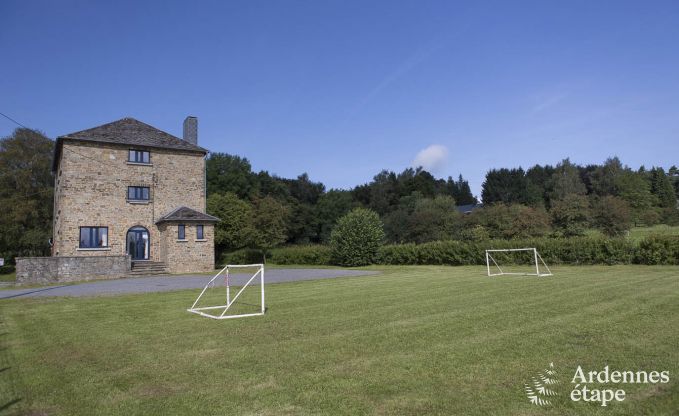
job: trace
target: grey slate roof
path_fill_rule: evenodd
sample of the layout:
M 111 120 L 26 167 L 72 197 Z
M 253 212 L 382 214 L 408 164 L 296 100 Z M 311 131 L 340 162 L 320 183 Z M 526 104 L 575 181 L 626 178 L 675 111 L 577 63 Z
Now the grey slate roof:
M 106 143 L 127 145 L 133 147 L 141 147 L 170 149 L 196 152 L 207 154 L 208 150 L 190 143 L 177 137 L 156 128 L 133 118 L 125 118 L 96 127 L 64 135 L 57 138 L 53 163 L 53 171 L 56 170 L 61 150 L 61 144 L 65 140 Z
M 195 210 L 187 207 L 182 206 L 177 208 L 156 221 L 156 225 L 165 222 L 217 222 L 221 221 L 220 219 L 215 217 Z

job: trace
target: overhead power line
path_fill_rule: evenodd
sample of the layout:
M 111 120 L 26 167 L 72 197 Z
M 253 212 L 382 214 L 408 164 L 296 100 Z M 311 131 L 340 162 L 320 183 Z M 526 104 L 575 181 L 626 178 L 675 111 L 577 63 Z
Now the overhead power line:
M 34 130 L 22 124 L 5 114 L 1 112 L 0 111 L 0 115 L 1 115 L 7 119 L 21 127 L 31 130 Z

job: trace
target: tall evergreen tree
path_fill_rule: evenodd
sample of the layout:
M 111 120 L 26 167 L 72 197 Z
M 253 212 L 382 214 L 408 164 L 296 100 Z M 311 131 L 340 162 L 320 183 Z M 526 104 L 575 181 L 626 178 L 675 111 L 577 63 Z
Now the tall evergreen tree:
M 674 188 L 669 178 L 661 167 L 650 170 L 651 179 L 651 192 L 655 195 L 658 200 L 660 207 L 667 208 L 675 208 L 677 204 L 677 196 Z
M 513 169 L 502 168 L 500 169 L 493 169 L 486 174 L 486 179 L 482 186 L 482 199 L 484 204 L 491 204 L 501 202 L 506 204 L 523 203 L 528 199 L 527 188 L 527 181 L 523 168 Z
M 471 191 L 468 181 L 464 180 L 464 179 L 460 173 L 457 182 L 449 176 L 446 185 L 446 190 L 448 195 L 452 196 L 458 206 L 463 205 L 467 205 L 479 203 L 474 196 Z

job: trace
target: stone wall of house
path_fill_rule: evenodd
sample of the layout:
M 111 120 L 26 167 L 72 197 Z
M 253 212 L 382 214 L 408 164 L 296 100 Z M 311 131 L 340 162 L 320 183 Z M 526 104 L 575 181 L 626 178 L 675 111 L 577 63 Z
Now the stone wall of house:
M 160 224 L 162 238 L 161 249 L 167 259 L 167 264 L 170 273 L 208 272 L 213 271 L 215 266 L 214 251 L 214 224 L 204 224 L 204 239 L 200 240 L 196 239 L 196 225 L 191 223 L 185 223 L 185 240 L 178 240 L 178 224 L 172 223 Z
M 101 279 L 112 279 L 126 277 L 131 269 L 131 256 L 119 255 L 117 256 L 80 256 L 74 257 L 70 256 L 50 257 L 25 257 L 16 259 L 16 284 L 44 284 Z
M 128 163 L 129 146 L 112 144 L 77 142 L 64 140 L 60 161 L 55 180 L 55 210 L 53 256 L 114 256 L 126 254 L 126 234 L 132 226 L 142 226 L 150 232 L 150 261 L 167 261 L 161 255 L 161 236 L 155 221 L 182 205 L 205 213 L 205 163 L 203 153 L 137 147 L 136 149 L 150 151 L 150 165 Z M 108 247 L 97 249 L 79 249 L 79 230 L 81 226 L 108 226 Z M 150 190 L 150 201 L 142 203 L 127 201 L 127 186 L 148 186 Z M 210 250 L 205 256 L 214 256 L 212 249 L 213 243 L 210 236 Z

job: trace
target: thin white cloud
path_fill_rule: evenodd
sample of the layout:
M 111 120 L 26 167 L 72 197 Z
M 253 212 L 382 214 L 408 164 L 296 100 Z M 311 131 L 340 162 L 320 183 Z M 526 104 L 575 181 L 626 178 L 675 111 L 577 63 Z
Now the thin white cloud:
M 448 150 L 444 145 L 433 144 L 418 152 L 413 162 L 413 167 L 421 167 L 432 173 L 440 173 L 446 166 L 448 159 Z

